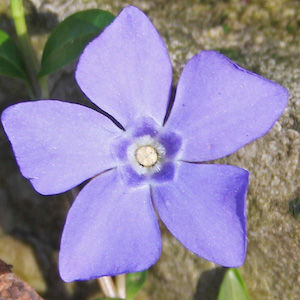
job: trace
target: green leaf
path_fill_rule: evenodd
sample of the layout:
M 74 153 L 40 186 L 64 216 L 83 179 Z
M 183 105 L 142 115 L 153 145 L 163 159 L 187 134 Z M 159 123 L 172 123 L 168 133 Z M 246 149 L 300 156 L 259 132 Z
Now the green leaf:
M 125 300 L 121 298 L 96 298 L 98 299 L 93 299 L 96 300 Z
M 290 200 L 289 206 L 289 210 L 291 214 L 292 214 L 295 219 L 299 219 L 300 221 L 300 197 L 299 197 L 295 199 L 291 201 Z
M 70 16 L 60 23 L 52 32 L 45 46 L 42 57 L 41 68 L 39 75 L 41 77 L 55 71 L 78 58 L 87 44 L 102 32 L 104 28 L 110 24 L 114 20 L 114 16 L 110 13 L 99 9 L 93 9 L 91 10 L 81 11 Z
M 20 50 L 13 40 L 8 34 L 1 30 L 0 31 L 0 75 L 18 78 L 27 81 L 27 77 Z
M 232 268 L 227 270 L 219 291 L 218 300 L 249 300 L 248 294 L 244 283 L 242 278 L 237 269 Z
M 126 275 L 126 299 L 130 300 L 134 299 L 137 294 L 142 287 L 145 283 L 147 278 L 147 269 L 146 271 L 134 273 L 130 273 Z

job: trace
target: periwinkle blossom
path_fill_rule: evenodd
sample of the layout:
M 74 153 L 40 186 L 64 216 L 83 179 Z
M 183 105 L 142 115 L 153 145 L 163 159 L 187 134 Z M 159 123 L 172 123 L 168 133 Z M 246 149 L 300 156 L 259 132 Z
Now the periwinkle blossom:
M 11 143 L 22 174 L 31 181 L 34 188 L 41 194 L 48 195 L 64 192 L 87 180 L 91 179 L 79 193 L 68 214 L 62 237 L 59 258 L 60 276 L 67 282 L 123 273 L 140 271 L 148 268 L 158 260 L 161 252 L 161 237 L 154 207 L 166 227 L 187 249 L 208 260 L 227 267 L 238 267 L 243 264 L 247 247 L 245 202 L 249 175 L 246 170 L 234 166 L 203 163 L 226 156 L 267 133 L 282 113 L 288 101 L 288 91 L 279 85 L 241 68 L 216 51 L 202 51 L 191 59 L 184 68 L 179 81 L 174 103 L 169 118 L 166 118 L 172 81 L 172 69 L 167 50 L 160 36 L 148 18 L 136 7 L 126 7 L 104 32 L 87 46 L 80 58 L 76 72 L 76 79 L 82 90 L 92 102 L 113 116 L 123 127 L 117 125 L 101 113 L 81 105 L 54 100 L 43 100 L 16 104 L 6 109 L 2 116 L 3 125 Z

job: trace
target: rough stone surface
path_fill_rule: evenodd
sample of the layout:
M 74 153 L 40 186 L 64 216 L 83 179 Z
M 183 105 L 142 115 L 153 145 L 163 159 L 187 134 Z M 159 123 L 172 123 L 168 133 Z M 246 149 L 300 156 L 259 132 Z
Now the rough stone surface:
M 96 7 L 110 11 L 116 14 L 125 6 L 129 4 L 136 5 L 147 13 L 166 42 L 174 68 L 174 87 L 185 62 L 202 49 L 214 49 L 218 50 L 240 65 L 287 87 L 290 92 L 289 104 L 283 115 L 270 132 L 266 136 L 218 162 L 234 165 L 248 169 L 252 173 L 248 197 L 248 215 L 249 247 L 245 264 L 240 270 L 249 291 L 250 299 L 257 300 L 263 299 L 270 300 L 276 299 L 289 300 L 298 299 L 300 292 L 300 234 L 300 223 L 288 211 L 290 201 L 300 196 L 300 174 L 299 161 L 300 139 L 300 40 L 299 36 L 300 18 L 300 8 L 298 0 L 222 0 L 195 0 L 181 1 L 155 0 L 151 1 L 89 0 L 34 0 L 26 2 L 29 26 L 34 44 L 39 54 L 51 29 L 61 20 L 76 11 Z M 1 129 L 0 138 L 0 225 L 5 232 L 23 240 L 32 246 L 42 269 L 44 278 L 48 285 L 47 299 L 68 299 L 68 292 L 56 273 L 57 266 L 53 254 L 58 248 L 60 235 L 68 207 L 67 194 L 53 197 L 43 197 L 35 193 L 28 182 L 20 175 L 5 135 Z M 158 263 L 151 269 L 149 279 L 140 299 L 174 300 L 185 299 L 214 300 L 217 296 L 217 290 L 225 270 L 196 256 L 184 249 L 162 226 L 163 236 L 163 253 Z M 50 76 L 51 97 L 57 99 L 87 103 L 76 84 L 73 75 L 75 62 Z M 0 109 L 28 98 L 23 84 L 19 81 L 1 77 L 0 84 Z M 8 0 L 3 0 L 0 5 L 0 28 L 13 35 L 13 28 L 10 16 Z M 94 285 L 79 284 L 73 290 L 73 299 L 87 299 L 87 295 L 94 289 Z
M 35 289 L 40 292 L 45 292 L 46 286 L 36 259 L 31 247 L 27 245 L 13 237 L 4 235 L 0 237 L 0 246 L 1 260 L 5 261 L 6 264 L 14 265 L 13 272 L 20 277 L 24 278 L 28 277 L 27 283 Z M 30 277 L 26 276 L 31 273 Z

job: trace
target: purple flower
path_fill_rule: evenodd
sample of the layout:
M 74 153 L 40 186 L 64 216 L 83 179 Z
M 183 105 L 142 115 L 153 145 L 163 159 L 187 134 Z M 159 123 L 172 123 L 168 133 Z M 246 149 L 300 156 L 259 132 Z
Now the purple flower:
M 126 7 L 104 32 L 87 46 L 79 61 L 76 73 L 76 79 L 84 93 L 99 107 L 113 116 L 126 130 L 119 127 L 104 115 L 92 109 L 79 105 L 53 100 L 20 103 L 6 109 L 2 116 L 3 125 L 10 140 L 23 176 L 27 177 L 39 193 L 47 195 L 65 192 L 86 180 L 92 178 L 80 192 L 69 212 L 63 232 L 59 257 L 60 276 L 67 282 L 147 269 L 158 260 L 161 252 L 161 238 L 154 208 L 171 233 L 188 249 L 206 259 L 224 266 L 237 267 L 243 264 L 247 246 L 245 201 L 248 183 L 248 171 L 233 166 L 201 163 L 226 156 L 267 133 L 282 113 L 287 103 L 288 91 L 279 85 L 243 69 L 215 51 L 204 51 L 192 58 L 184 68 L 178 84 L 175 100 L 169 118 L 166 118 L 172 81 L 172 69 L 166 47 L 150 21 L 141 11 L 134 7 Z

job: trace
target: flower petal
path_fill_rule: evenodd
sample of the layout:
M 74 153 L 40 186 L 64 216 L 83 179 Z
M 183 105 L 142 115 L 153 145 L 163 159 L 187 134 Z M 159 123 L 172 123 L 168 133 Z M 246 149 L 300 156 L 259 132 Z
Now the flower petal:
M 128 188 L 119 177 L 117 169 L 113 169 L 92 180 L 79 194 L 68 214 L 62 237 L 59 259 L 59 268 L 62 279 L 67 282 L 75 280 L 85 280 L 107 275 L 113 275 L 144 270 L 150 267 L 159 258 L 161 250 L 161 239 L 158 224 L 150 198 L 150 190 L 148 184 L 138 188 Z
M 218 264 L 229 267 L 238 267 L 243 264 L 247 247 L 246 234 L 246 213 L 245 204 L 248 181 L 248 171 L 236 167 L 224 165 L 193 164 L 181 162 L 178 167 L 176 179 L 171 183 L 153 186 L 152 194 L 156 208 L 162 220 L 170 231 L 187 249 L 204 258 Z
M 224 56 L 214 51 L 204 51 L 191 59 L 185 67 L 179 81 L 174 106 L 166 126 L 182 134 L 185 138 L 181 156 L 183 160 L 194 161 L 204 161 L 216 159 L 231 154 L 243 146 L 262 136 L 268 132 L 283 112 L 288 100 L 288 93 L 286 89 L 275 83 L 243 69 L 233 63 Z
M 86 48 L 80 58 L 76 73 L 76 79 L 83 92 L 99 107 L 115 117 L 125 128 L 132 123 L 132 120 L 147 114 L 155 119 L 157 123 L 162 124 L 166 113 L 172 81 L 172 69 L 168 53 L 163 41 L 151 22 L 143 12 L 133 6 L 129 6 L 124 9 L 111 25 L 108 26 L 101 35 L 90 43 Z
M 115 163 L 110 154 L 110 140 L 122 132 L 116 125 L 103 115 L 89 108 L 75 104 L 52 100 L 20 103 L 7 108 L 3 113 L 1 117 L 4 128 L 12 145 L 18 164 L 23 175 L 30 180 L 36 190 L 42 194 L 54 194 L 63 192 L 69 189 L 109 168 L 115 167 Z

